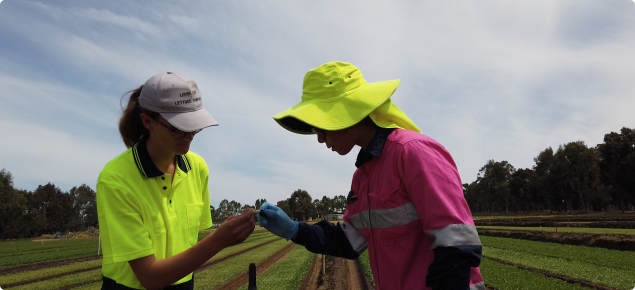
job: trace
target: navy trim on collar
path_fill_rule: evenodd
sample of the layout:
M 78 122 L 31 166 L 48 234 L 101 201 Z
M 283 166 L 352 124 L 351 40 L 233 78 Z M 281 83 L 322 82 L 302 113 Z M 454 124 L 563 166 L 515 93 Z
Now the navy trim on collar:
M 139 142 L 134 145 L 132 149 L 133 156 L 136 164 L 140 172 L 147 178 L 151 178 L 161 176 L 165 174 L 158 169 L 150 157 L 146 145 L 146 138 L 142 137 Z M 189 161 L 185 155 L 176 155 L 177 165 L 183 172 L 187 173 L 191 168 Z
M 395 128 L 379 128 L 375 134 L 366 148 L 362 148 L 358 154 L 357 159 L 355 165 L 358 168 L 362 166 L 362 165 L 376 157 L 379 157 L 388 138 L 394 129 Z

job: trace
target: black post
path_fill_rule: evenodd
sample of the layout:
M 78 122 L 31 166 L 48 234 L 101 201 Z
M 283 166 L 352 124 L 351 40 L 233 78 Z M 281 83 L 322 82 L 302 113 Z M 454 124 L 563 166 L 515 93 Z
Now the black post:
M 256 267 L 254 263 L 251 263 L 249 266 L 249 279 L 248 290 L 257 290 L 256 281 Z

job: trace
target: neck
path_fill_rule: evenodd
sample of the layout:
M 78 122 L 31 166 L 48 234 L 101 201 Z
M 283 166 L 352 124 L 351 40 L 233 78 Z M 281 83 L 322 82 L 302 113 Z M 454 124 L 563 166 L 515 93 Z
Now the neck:
M 367 148 L 370 143 L 372 139 L 375 135 L 379 127 L 372 122 L 373 121 L 367 122 L 365 120 L 355 125 L 357 128 L 358 126 L 357 131 L 359 132 L 359 136 L 357 140 L 356 145 L 357 145 L 363 148 Z
M 155 142 L 151 135 L 150 137 L 149 135 L 146 145 L 150 157 L 157 168 L 164 173 L 173 174 L 174 170 L 174 166 L 175 154 L 166 150 L 157 143 L 159 142 Z

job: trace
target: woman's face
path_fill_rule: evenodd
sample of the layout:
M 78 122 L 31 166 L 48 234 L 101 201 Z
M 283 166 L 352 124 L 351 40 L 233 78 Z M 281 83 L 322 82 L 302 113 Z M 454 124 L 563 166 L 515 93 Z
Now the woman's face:
M 357 137 L 355 127 L 350 127 L 342 130 L 332 131 L 320 130 L 320 134 L 317 134 L 317 139 L 319 143 L 326 143 L 327 148 L 331 149 L 341 155 L 345 155 L 349 153 L 356 144 Z
M 150 132 L 151 138 L 159 147 L 168 152 L 178 155 L 185 155 L 189 150 L 194 134 L 190 133 L 185 133 L 181 138 L 175 138 L 174 135 L 179 135 L 183 133 L 167 122 L 164 118 L 159 115 L 155 118 L 151 118 L 146 115 L 147 119 L 144 119 L 144 123 Z

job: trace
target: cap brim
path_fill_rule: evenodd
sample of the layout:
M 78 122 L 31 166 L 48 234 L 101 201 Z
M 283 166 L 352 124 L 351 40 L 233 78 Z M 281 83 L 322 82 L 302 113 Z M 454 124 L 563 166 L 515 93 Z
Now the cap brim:
M 311 127 L 332 131 L 344 129 L 353 126 L 362 120 L 392 96 L 392 95 L 399 85 L 400 80 L 391 80 L 382 82 L 370 83 L 337 101 L 326 102 L 313 99 L 314 100 L 303 101 L 273 117 L 275 121 L 284 128 L 292 132 L 300 134 L 312 134 Z
M 172 125 L 178 129 L 185 132 L 191 132 L 212 126 L 215 126 L 219 124 L 204 107 L 200 109 L 195 111 L 182 113 L 160 113 L 160 115 L 168 121 Z

